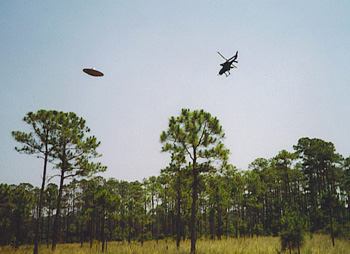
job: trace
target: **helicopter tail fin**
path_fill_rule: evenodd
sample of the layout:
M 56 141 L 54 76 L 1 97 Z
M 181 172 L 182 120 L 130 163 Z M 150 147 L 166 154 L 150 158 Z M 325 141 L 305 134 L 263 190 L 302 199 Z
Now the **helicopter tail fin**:
M 237 61 L 236 60 L 238 56 L 238 51 L 236 51 L 236 53 L 234 57 L 234 62 L 237 63 L 239 62 Z

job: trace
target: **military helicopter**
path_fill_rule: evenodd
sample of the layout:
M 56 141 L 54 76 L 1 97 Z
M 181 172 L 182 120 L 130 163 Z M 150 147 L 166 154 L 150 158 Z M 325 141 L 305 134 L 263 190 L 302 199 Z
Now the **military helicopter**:
M 238 56 L 238 50 L 235 55 L 229 59 L 227 59 L 219 52 L 217 52 L 220 56 L 226 60 L 226 62 L 219 65 L 223 66 L 222 67 L 221 71 L 220 69 L 218 76 L 219 75 L 225 74 L 227 78 L 230 74 L 230 69 L 232 68 L 236 68 L 238 67 L 234 65 L 233 62 L 238 63 L 236 60 Z

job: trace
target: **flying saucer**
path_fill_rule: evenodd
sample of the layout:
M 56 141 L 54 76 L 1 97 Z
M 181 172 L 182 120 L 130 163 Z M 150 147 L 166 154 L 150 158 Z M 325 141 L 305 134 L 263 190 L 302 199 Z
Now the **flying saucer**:
M 93 68 L 84 68 L 83 71 L 88 74 L 92 76 L 99 77 L 101 77 L 105 75 L 101 72 Z

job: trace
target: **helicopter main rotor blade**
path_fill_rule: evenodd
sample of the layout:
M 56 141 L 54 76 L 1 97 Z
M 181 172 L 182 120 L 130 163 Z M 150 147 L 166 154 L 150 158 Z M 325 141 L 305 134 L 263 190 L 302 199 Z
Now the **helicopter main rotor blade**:
M 229 61 L 219 52 L 217 52 L 219 55 L 227 61 Z
M 236 68 L 238 67 L 233 64 L 230 64 L 235 68 Z

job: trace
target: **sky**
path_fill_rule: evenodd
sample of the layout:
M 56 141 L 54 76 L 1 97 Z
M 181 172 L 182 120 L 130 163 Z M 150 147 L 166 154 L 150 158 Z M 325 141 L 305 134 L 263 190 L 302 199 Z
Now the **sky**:
M 31 132 L 30 127 L 21 120 L 29 112 L 36 112 L 41 109 L 74 112 L 85 119 L 88 127 L 101 143 L 98 152 L 103 156 L 98 160 L 108 168 L 102 177 L 130 181 L 141 180 L 160 173 L 170 162 L 170 155 L 161 152 L 160 134 L 167 130 L 169 118 L 180 114 L 182 108 L 202 109 L 219 119 L 226 136 L 224 144 L 230 150 L 229 163 L 244 171 L 257 158 L 272 158 L 284 149 L 291 151 L 301 137 L 320 138 L 335 145 L 337 152 L 346 157 L 350 156 L 350 67 L 350 2 L 346 0 L 332 1 L 259 1 L 86 1 L 34 1 L 0 1 L 0 118 L 0 183 L 18 184 L 24 181 L 40 187 L 42 178 L 43 161 L 32 155 L 21 154 L 15 151 L 15 146 L 20 146 L 11 135 L 11 131 Z M 229 59 L 238 50 L 238 69 L 233 69 L 229 77 L 217 75 L 224 60 L 218 55 L 217 50 Z M 81 69 L 93 67 L 105 73 L 104 77 L 90 77 Z M 49 176 L 57 172 L 49 168 Z

